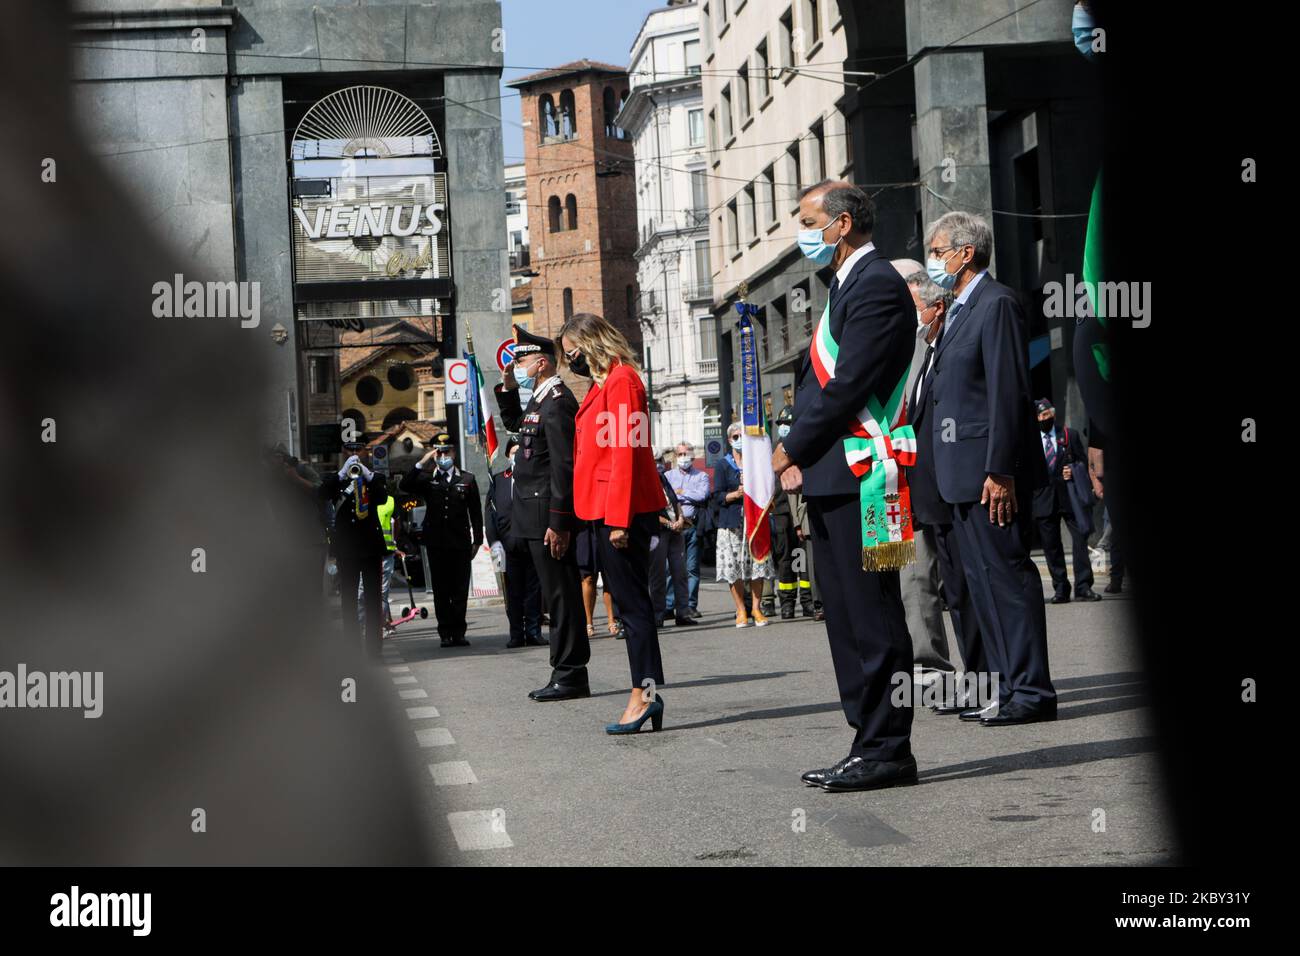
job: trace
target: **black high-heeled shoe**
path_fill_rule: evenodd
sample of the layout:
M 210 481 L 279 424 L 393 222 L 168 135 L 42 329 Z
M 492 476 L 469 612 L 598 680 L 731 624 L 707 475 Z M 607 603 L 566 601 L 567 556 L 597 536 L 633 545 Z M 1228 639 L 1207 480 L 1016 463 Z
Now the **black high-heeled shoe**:
M 605 726 L 606 734 L 629 734 L 639 732 L 648 719 L 651 723 L 653 732 L 662 729 L 664 710 L 664 704 L 660 695 L 656 694 L 655 699 L 637 720 L 627 723 L 612 723 Z

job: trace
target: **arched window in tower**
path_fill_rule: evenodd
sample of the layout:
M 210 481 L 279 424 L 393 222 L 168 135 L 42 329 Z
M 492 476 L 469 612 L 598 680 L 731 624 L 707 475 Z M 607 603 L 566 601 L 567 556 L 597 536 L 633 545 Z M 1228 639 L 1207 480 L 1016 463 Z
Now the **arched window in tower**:
M 618 110 L 616 93 L 612 87 L 606 86 L 603 92 L 603 105 L 605 129 L 605 135 L 609 138 L 620 138 L 620 132 L 615 123 L 615 117 Z
M 544 141 L 548 138 L 557 136 L 559 127 L 554 102 L 550 94 L 543 94 L 538 100 L 538 119 L 541 136 Z
M 559 105 L 559 134 L 564 140 L 577 138 L 576 111 L 575 98 L 572 90 L 566 89 L 560 92 Z
M 551 196 L 548 202 L 548 219 L 549 231 L 553 233 L 563 231 L 561 207 L 561 202 L 558 196 Z
M 574 313 L 573 302 L 573 293 L 572 289 L 567 287 L 563 289 L 563 316 L 566 321 L 572 317 Z
M 578 228 L 577 209 L 577 204 L 575 194 L 568 194 L 565 200 L 565 206 L 567 217 L 567 229 L 574 230 Z

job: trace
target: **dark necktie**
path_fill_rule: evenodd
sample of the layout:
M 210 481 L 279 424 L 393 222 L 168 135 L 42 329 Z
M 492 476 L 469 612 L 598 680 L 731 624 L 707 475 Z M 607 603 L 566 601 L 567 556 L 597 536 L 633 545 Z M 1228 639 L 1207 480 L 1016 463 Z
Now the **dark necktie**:
M 833 308 L 834 299 L 840 284 L 837 274 L 833 279 L 829 289 L 829 293 L 828 300 Z
M 1054 468 L 1057 458 L 1057 451 L 1053 433 L 1048 432 L 1045 436 L 1045 451 L 1048 470 L 1050 474 L 1054 474 Z

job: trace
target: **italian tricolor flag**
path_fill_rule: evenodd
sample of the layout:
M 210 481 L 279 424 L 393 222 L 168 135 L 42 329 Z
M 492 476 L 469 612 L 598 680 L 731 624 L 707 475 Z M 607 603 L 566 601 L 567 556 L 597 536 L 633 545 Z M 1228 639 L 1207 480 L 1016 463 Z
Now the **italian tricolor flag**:
M 487 393 L 484 379 L 473 352 L 471 350 L 466 356 L 474 382 L 473 407 L 467 416 L 466 431 L 467 436 L 481 435 L 480 441 L 486 447 L 486 453 L 489 463 L 493 460 L 498 447 L 494 424 L 487 398 Z

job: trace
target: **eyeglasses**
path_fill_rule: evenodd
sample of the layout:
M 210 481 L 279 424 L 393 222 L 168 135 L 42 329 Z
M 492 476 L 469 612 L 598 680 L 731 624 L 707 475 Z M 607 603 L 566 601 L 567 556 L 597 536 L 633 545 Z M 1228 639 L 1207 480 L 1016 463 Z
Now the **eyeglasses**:
M 941 255 L 949 251 L 959 248 L 958 246 L 950 246 L 946 247 L 930 247 L 927 251 L 931 258 L 937 258 Z

